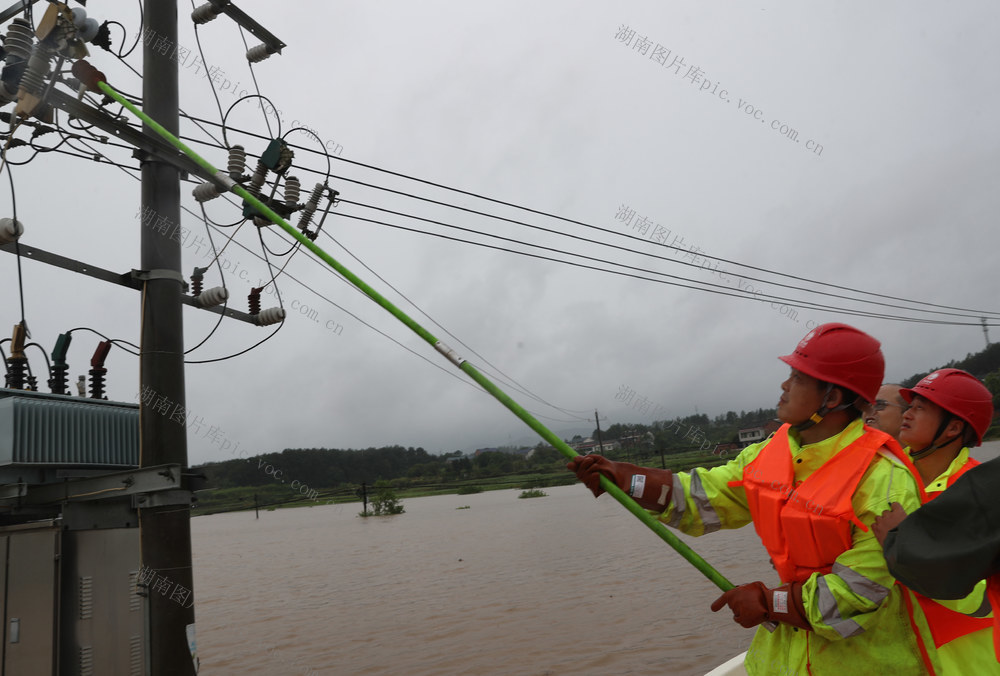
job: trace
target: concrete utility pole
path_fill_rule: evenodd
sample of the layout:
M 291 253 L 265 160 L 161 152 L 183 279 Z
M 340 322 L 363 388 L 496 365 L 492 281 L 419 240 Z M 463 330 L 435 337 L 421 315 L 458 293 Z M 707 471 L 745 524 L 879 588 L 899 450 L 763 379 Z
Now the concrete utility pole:
M 987 349 L 990 345 L 988 334 L 988 328 L 987 324 L 986 317 L 981 317 L 981 322 L 986 343 Z
M 599 449 L 599 453 L 603 454 L 603 444 L 601 431 L 599 423 L 599 417 L 598 412 L 595 408 L 595 418 L 596 428 L 598 439 Z
M 143 403 L 140 410 L 140 467 L 177 463 L 187 469 L 182 301 L 181 244 L 170 237 L 180 221 L 180 177 L 177 167 L 144 153 L 142 158 L 141 265 L 145 277 L 141 306 L 140 386 L 150 393 L 150 404 Z M 193 583 L 190 526 L 190 501 L 182 494 L 140 509 L 142 564 L 181 588 L 192 591 L 188 599 L 148 589 L 148 673 L 154 676 L 195 676 L 196 671 L 189 646 L 194 630 Z M 177 46 L 178 0 L 146 0 L 143 20 L 144 30 L 152 33 L 153 39 L 144 39 L 143 68 L 143 108 L 152 118 L 176 135 L 179 130 L 178 64 L 171 56 L 173 49 L 162 50 L 162 44 Z M 152 227 L 166 222 L 166 227 Z

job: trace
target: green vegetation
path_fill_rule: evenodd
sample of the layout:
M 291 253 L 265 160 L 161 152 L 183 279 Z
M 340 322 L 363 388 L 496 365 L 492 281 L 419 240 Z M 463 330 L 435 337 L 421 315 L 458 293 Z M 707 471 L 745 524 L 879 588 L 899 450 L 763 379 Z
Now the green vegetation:
M 362 511 L 359 515 L 364 517 L 401 514 L 405 511 L 394 491 L 391 484 L 387 481 L 381 481 L 376 483 L 376 496 L 371 502 L 371 511 Z
M 522 492 L 518 497 L 521 499 L 529 498 L 546 497 L 548 494 L 541 490 L 537 489 L 529 489 Z

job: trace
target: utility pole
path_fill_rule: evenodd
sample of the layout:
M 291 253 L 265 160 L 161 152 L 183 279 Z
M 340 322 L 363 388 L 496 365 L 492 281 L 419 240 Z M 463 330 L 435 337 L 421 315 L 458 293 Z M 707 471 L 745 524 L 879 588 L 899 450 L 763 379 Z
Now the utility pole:
M 170 237 L 180 221 L 180 177 L 178 168 L 149 154 L 141 154 L 141 265 L 144 278 L 141 306 L 140 386 L 151 392 L 153 405 L 140 405 L 140 468 L 175 463 L 186 469 L 188 465 L 186 441 L 183 327 L 182 307 L 181 244 Z M 190 527 L 190 497 L 182 494 L 139 509 L 142 564 L 184 589 L 191 590 L 191 597 L 181 600 L 150 589 L 148 596 L 147 666 L 150 676 L 193 676 L 197 673 L 190 647 L 194 642 L 194 599 Z M 146 0 L 142 25 L 157 38 L 144 40 L 143 65 L 143 108 L 153 119 L 176 135 L 179 130 L 178 63 L 153 45 L 177 45 L 178 23 L 178 0 Z M 150 227 L 153 222 L 169 224 L 163 229 Z
M 599 420 L 598 412 L 595 408 L 595 424 L 596 422 L 598 440 L 600 452 L 603 454 L 603 444 Z
M 981 321 L 987 349 L 990 345 L 988 334 L 988 329 L 986 317 L 981 317 Z

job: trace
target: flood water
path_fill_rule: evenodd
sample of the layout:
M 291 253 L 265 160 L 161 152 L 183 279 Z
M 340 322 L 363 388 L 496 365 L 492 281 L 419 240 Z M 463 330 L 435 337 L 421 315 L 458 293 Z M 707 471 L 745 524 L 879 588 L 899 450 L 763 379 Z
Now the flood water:
M 407 674 L 411 676 L 453 674 L 655 674 L 700 675 L 747 648 L 753 632 L 735 625 L 728 610 L 713 614 L 708 608 L 720 591 L 618 503 L 605 495 L 596 501 L 582 485 L 546 489 L 547 497 L 519 500 L 520 490 L 406 499 L 404 515 L 359 518 L 360 504 L 266 511 L 256 520 L 252 511 L 199 517 L 192 520 L 198 651 L 203 675 Z M 773 585 L 778 581 L 752 527 L 683 540 L 736 585 L 758 579 Z M 1000 442 L 992 442 L 975 454 L 981 461 L 1000 455 Z

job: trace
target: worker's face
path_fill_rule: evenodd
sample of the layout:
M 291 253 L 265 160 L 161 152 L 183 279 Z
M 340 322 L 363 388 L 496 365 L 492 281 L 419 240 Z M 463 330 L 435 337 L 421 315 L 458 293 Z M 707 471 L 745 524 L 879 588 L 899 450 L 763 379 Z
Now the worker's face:
M 896 385 L 883 385 L 878 392 L 875 402 L 865 410 L 865 423 L 869 426 L 887 433 L 894 438 L 899 439 L 900 429 L 903 419 L 903 414 L 907 407 L 906 403 L 899 395 L 900 386 Z
M 795 425 L 802 423 L 809 419 L 823 404 L 826 388 L 820 381 L 793 368 L 788 378 L 781 384 L 782 394 L 777 405 L 777 417 L 783 422 Z
M 921 449 L 931 446 L 944 415 L 943 409 L 932 402 L 916 394 L 912 399 L 911 404 L 903 415 L 899 438 L 902 444 L 917 449 Z

